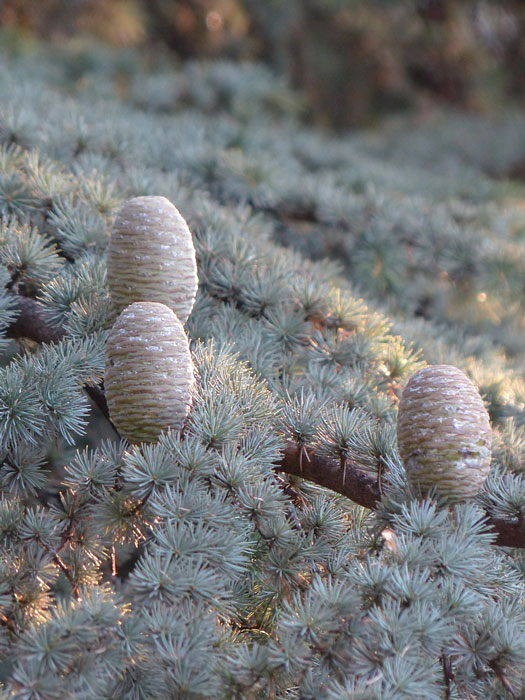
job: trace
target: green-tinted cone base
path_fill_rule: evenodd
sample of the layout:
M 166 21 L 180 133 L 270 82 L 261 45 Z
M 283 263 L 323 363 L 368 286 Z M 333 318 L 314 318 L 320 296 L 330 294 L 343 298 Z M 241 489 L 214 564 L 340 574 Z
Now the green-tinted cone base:
M 490 466 L 491 432 L 489 417 L 479 393 L 467 376 L 457 368 L 447 365 L 438 365 L 424 368 L 413 375 L 403 392 L 399 408 L 397 430 L 399 451 L 411 482 L 425 495 L 433 488 L 438 495 L 451 502 L 461 501 L 475 495 L 480 489 L 488 474 Z

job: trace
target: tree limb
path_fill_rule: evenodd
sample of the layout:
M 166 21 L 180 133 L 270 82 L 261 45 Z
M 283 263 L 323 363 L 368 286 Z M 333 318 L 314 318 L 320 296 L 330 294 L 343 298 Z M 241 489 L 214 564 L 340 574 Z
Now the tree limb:
M 7 337 L 14 338 L 27 338 L 39 343 L 57 343 L 64 337 L 65 331 L 61 326 L 53 328 L 46 318 L 41 304 L 33 299 L 19 295 L 12 295 L 17 305 L 19 314 L 6 331 Z M 106 419 L 110 420 L 108 407 L 102 386 L 85 385 L 84 389 L 103 414 Z
M 338 461 L 309 452 L 305 455 L 304 449 L 291 442 L 286 445 L 281 461 L 274 467 L 275 471 L 300 477 L 341 494 L 358 504 L 373 510 L 381 497 L 378 480 L 361 470 L 355 463 L 348 461 L 344 471 Z M 57 342 L 64 336 L 64 331 L 60 328 L 53 330 L 46 321 L 41 305 L 35 300 L 18 296 L 17 298 L 20 314 L 8 329 L 8 337 L 26 337 L 38 342 Z M 487 512 L 487 523 L 497 534 L 496 545 L 518 548 L 525 548 L 525 520 L 515 522 L 492 518 Z M 84 386 L 85 390 L 109 421 L 109 413 L 102 386 Z
M 276 470 L 311 481 L 343 495 L 358 504 L 370 509 L 374 509 L 375 505 L 381 498 L 377 479 L 358 469 L 349 459 L 346 466 L 346 476 L 343 483 L 343 469 L 338 461 L 309 452 L 301 458 L 302 448 L 291 442 L 286 445 L 282 459 Z
M 338 461 L 318 455 L 313 452 L 308 452 L 308 458 L 301 458 L 301 448 L 294 443 L 287 443 L 281 462 L 276 466 L 274 470 L 301 477 L 345 496 L 354 502 L 369 509 L 375 509 L 376 503 L 380 501 L 381 497 L 378 480 L 359 469 L 358 465 L 348 460 L 346 466 L 346 475 L 343 482 L 343 469 Z M 493 518 L 486 512 L 487 523 L 497 534 L 496 545 L 518 548 L 525 548 L 525 521 L 510 521 Z
M 27 338 L 36 342 L 43 343 L 57 342 L 64 336 L 64 330 L 60 327 L 54 330 L 45 317 L 42 309 L 42 305 L 33 299 L 19 295 L 13 295 L 12 296 L 18 308 L 19 313 L 15 321 L 11 324 L 7 330 L 7 337 L 14 338 Z
M 102 386 L 85 385 L 84 389 L 91 399 L 97 405 L 101 412 L 108 421 L 110 421 L 109 411 L 103 388 Z M 113 428 L 116 430 L 115 426 L 111 423 Z

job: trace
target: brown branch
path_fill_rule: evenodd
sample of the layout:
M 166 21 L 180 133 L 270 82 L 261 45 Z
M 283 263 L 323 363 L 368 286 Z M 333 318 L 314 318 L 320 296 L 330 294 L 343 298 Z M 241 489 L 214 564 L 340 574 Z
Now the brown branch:
M 318 455 L 313 452 L 308 452 L 309 459 L 303 459 L 301 464 L 301 452 L 303 448 L 293 443 L 287 443 L 281 462 L 275 469 L 311 481 L 343 495 L 358 504 L 370 509 L 374 509 L 375 505 L 380 499 L 378 480 L 358 469 L 352 461 L 346 460 L 346 476 L 343 480 L 345 470 L 341 466 L 339 461 Z
M 345 470 L 338 461 L 324 457 L 313 452 L 308 452 L 308 459 L 302 458 L 303 448 L 293 443 L 287 443 L 280 464 L 275 466 L 275 471 L 300 477 L 341 494 L 358 504 L 373 510 L 381 498 L 378 479 L 360 470 L 356 464 L 348 459 Z M 41 305 L 36 301 L 28 298 L 18 297 L 20 314 L 9 330 L 10 337 L 27 337 L 38 342 L 57 342 L 65 335 L 62 329 L 53 330 L 49 327 L 43 314 Z M 525 548 L 525 519 L 515 522 L 491 518 L 487 512 L 488 525 L 497 533 L 496 545 L 518 548 Z M 109 420 L 107 405 L 102 387 L 85 386 L 85 390 Z
M 57 343 L 64 337 L 65 331 L 60 325 L 54 329 L 46 318 L 42 305 L 34 299 L 18 295 L 12 295 L 18 307 L 19 314 L 14 322 L 8 327 L 7 336 L 11 338 L 27 338 L 39 343 Z M 84 389 L 109 422 L 109 411 L 102 386 L 85 385 Z
M 97 405 L 101 412 L 107 420 L 111 422 L 110 420 L 109 411 L 105 395 L 103 389 L 103 385 L 94 386 L 92 385 L 85 385 L 84 389 L 91 399 Z M 111 423 L 113 428 L 117 433 L 115 426 Z
M 371 476 L 360 470 L 357 464 L 347 459 L 346 474 L 339 461 L 318 455 L 314 452 L 308 452 L 309 460 L 302 460 L 302 467 L 300 454 L 302 448 L 293 443 L 288 443 L 285 448 L 282 460 L 275 470 L 301 477 L 345 496 L 354 502 L 369 509 L 374 509 L 376 505 L 381 499 L 378 479 Z M 487 512 L 487 523 L 497 534 L 496 545 L 518 548 L 525 548 L 525 521 L 510 521 L 493 518 Z
M 61 327 L 57 329 L 53 329 L 45 317 L 41 304 L 30 298 L 17 295 L 13 295 L 13 299 L 15 300 L 18 307 L 19 314 L 16 319 L 10 326 L 7 331 L 7 336 L 11 338 L 27 338 L 36 342 L 43 343 L 57 342 L 64 336 L 64 331 Z
M 441 657 L 441 660 L 445 685 L 445 699 L 450 700 L 451 696 L 451 686 L 454 679 L 450 658 L 443 653 Z
M 64 563 L 58 554 L 52 554 L 52 560 L 58 567 L 62 571 L 69 582 L 72 588 L 73 594 L 77 600 L 79 597 L 79 591 L 78 584 L 75 583 L 74 577 L 67 566 Z
M 501 519 L 493 518 L 487 513 L 487 520 L 497 534 L 496 543 L 501 546 L 517 548 L 525 548 L 525 520 L 509 521 Z

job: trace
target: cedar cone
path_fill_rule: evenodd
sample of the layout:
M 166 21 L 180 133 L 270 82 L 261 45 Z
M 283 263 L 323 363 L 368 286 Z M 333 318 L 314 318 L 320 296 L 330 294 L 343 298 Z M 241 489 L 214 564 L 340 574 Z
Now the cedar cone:
M 397 425 L 398 448 L 410 480 L 424 495 L 434 488 L 437 495 L 451 502 L 462 501 L 477 494 L 488 474 L 490 468 L 491 430 L 489 417 L 479 393 L 467 376 L 458 368 L 447 365 L 436 365 L 421 369 L 412 376 L 405 388 L 400 401 Z
M 185 220 L 169 200 L 161 196 L 143 196 L 130 199 L 122 207 L 115 220 L 108 248 L 108 281 L 111 298 L 118 313 L 128 305 L 138 301 L 156 302 L 165 304 L 175 312 L 182 323 L 186 321 L 192 310 L 198 285 L 195 252 L 191 234 Z
M 148 302 L 137 302 L 124 309 L 111 329 L 106 347 L 105 388 L 110 417 L 120 434 L 131 442 L 154 442 L 163 430 L 170 428 L 180 430 L 183 426 L 191 404 L 191 393 L 194 382 L 193 369 L 188 340 L 182 325 L 173 311 L 163 304 Z

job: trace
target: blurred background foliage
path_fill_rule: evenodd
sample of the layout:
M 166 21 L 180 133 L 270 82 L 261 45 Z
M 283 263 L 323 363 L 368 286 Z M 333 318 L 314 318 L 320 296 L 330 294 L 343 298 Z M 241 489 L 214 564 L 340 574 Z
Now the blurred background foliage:
M 523 100 L 525 93 L 525 3 L 519 0 L 290 0 L 42 0 L 4 0 L 0 5 L 0 25 L 10 30 L 11 37 L 37 36 L 60 41 L 65 38 L 93 36 L 118 46 L 165 47 L 182 59 L 199 57 L 265 61 L 305 95 L 305 116 L 317 124 L 338 129 L 366 125 L 387 114 L 408 109 L 423 114 L 438 100 L 463 109 L 481 111 L 497 108 L 501 100 Z

